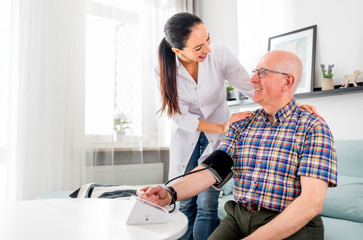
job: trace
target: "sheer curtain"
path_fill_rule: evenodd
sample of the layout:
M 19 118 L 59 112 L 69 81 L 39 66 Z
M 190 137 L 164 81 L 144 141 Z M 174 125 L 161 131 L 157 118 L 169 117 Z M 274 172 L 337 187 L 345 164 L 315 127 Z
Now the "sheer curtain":
M 0 188 L 5 190 L 1 200 L 18 200 L 33 199 L 40 193 L 74 188 L 80 185 L 84 176 L 82 169 L 85 160 L 84 153 L 84 86 L 83 67 L 84 57 L 83 43 L 84 37 L 84 7 L 83 0 L 6 0 L 1 3 L 6 5 L 9 11 L 5 37 L 9 39 L 8 46 L 10 50 L 1 56 L 1 63 L 7 63 L 6 68 L 7 75 L 1 78 L 1 89 L 6 89 L 6 98 L 1 110 L 3 120 L 1 135 L 2 143 L 1 148 L 0 174 L 3 178 L 0 184 Z
M 168 156 L 169 134 L 168 120 L 156 114 L 160 106 L 160 100 L 154 68 L 157 63 L 157 50 L 159 43 L 164 35 L 163 28 L 166 21 L 173 14 L 183 11 L 192 11 L 193 1 L 167 0 L 143 0 L 127 1 L 93 0 L 88 2 L 87 9 L 87 34 L 86 93 L 86 115 L 87 153 L 86 157 L 87 165 L 87 181 L 92 182 L 114 184 L 135 184 L 158 183 L 164 181 L 167 176 L 168 168 Z M 119 116 L 126 120 L 125 130 L 115 130 L 115 117 L 120 121 Z M 160 165 L 163 169 L 162 179 L 151 175 L 158 175 L 159 170 Z M 101 48 L 103 54 L 96 54 Z M 101 79 L 97 76 L 109 76 Z M 98 27 L 102 28 L 91 34 Z M 97 102 L 93 101 L 97 95 Z M 123 128 L 122 124 L 117 129 Z M 108 28 L 113 30 L 107 32 Z M 104 34 L 99 34 L 101 30 Z M 98 116 L 102 112 L 102 117 Z

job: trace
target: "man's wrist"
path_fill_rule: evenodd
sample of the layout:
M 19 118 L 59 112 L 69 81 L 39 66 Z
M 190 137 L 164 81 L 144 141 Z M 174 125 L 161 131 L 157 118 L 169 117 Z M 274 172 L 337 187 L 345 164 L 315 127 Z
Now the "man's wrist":
M 171 197 L 171 201 L 169 205 L 175 204 L 175 203 L 177 200 L 177 193 L 173 187 L 169 186 L 170 187 L 166 187 L 167 192 L 169 193 Z
M 165 189 L 167 192 L 167 198 L 169 199 L 170 197 L 170 200 L 168 204 L 169 205 L 171 205 L 173 201 L 173 198 L 172 198 L 170 190 L 165 187 Z

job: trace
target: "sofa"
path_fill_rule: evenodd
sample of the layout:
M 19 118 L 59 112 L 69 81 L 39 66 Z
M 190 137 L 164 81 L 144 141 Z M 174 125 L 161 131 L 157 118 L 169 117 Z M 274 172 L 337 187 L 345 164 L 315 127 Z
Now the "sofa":
M 321 214 L 324 223 L 325 231 L 325 235 L 324 239 L 329 240 L 354 240 L 363 239 L 363 155 L 361 152 L 363 149 L 363 140 L 337 140 L 336 145 L 338 164 L 338 186 L 334 188 L 328 188 L 327 194 L 324 203 L 323 210 Z M 219 202 L 219 208 L 218 212 L 220 219 L 227 215 L 224 210 L 224 204 L 229 200 L 233 200 L 233 196 L 232 192 L 233 188 L 233 183 L 231 179 L 224 187 Z

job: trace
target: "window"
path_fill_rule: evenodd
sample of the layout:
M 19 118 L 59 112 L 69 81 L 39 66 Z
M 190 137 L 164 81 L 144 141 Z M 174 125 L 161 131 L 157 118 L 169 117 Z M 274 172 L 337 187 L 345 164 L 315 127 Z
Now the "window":
M 115 124 L 114 118 L 121 116 L 125 122 L 123 127 L 127 131 L 128 135 L 140 135 L 141 128 L 136 126 L 141 126 L 141 90 L 141 75 L 140 73 L 141 65 L 139 49 L 138 45 L 139 37 L 138 17 L 136 9 L 137 1 L 102 1 L 102 3 L 92 1 L 87 4 L 86 53 L 86 92 L 85 133 L 89 136 L 110 136 L 114 130 Z
M 86 43 L 86 71 L 85 125 L 88 147 L 93 149 L 106 148 L 111 148 L 152 149 L 169 146 L 169 120 L 164 116 L 160 117 L 157 113 L 160 107 L 160 96 L 155 75 L 155 66 L 157 62 L 157 49 L 161 40 L 164 36 L 163 27 L 167 19 L 177 11 L 183 11 L 178 0 L 150 0 L 91 0 L 87 4 Z

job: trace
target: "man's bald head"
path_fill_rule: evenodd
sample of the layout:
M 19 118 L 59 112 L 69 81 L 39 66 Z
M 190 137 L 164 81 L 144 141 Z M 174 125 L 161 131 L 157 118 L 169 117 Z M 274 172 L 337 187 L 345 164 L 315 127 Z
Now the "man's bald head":
M 302 74 L 303 68 L 302 63 L 299 57 L 295 54 L 291 52 L 280 50 L 274 50 L 269 52 L 268 52 L 264 55 L 260 61 L 260 63 L 263 62 L 268 65 L 272 67 L 274 70 L 290 74 L 294 77 L 295 81 L 292 89 L 293 93 L 295 92 L 301 81 Z

